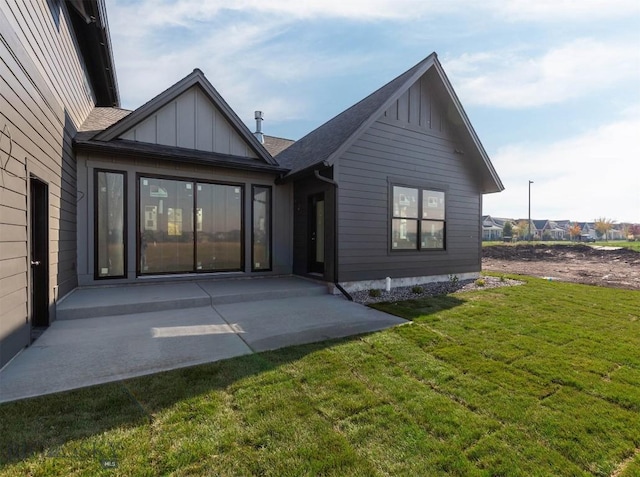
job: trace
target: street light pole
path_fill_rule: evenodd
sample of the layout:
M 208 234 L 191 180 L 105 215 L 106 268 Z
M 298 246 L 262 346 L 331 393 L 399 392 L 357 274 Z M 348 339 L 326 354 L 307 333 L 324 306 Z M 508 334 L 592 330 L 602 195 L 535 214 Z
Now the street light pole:
M 529 193 L 528 196 L 528 240 L 531 241 L 531 184 L 534 182 L 530 180 L 528 182 Z

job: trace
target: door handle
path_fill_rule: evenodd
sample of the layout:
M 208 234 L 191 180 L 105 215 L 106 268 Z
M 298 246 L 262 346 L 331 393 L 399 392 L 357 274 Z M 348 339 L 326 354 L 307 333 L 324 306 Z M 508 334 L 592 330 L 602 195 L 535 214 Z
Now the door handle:
M 39 266 L 41 262 L 39 261 L 34 261 L 32 260 L 31 262 L 31 266 Z

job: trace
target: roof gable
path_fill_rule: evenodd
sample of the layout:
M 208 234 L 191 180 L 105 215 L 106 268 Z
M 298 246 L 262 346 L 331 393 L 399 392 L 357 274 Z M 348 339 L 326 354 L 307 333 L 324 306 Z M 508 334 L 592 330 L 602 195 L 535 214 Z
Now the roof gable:
M 444 98 L 448 121 L 455 127 L 463 142 L 472 151 L 467 151 L 481 178 L 481 187 L 483 192 L 499 192 L 504 188 L 441 66 L 434 52 L 427 58 L 345 111 L 302 138 L 277 156 L 277 160 L 283 165 L 291 169 L 289 176 L 297 175 L 319 166 L 330 166 L 377 120 L 385 114 L 400 97 L 408 92 L 426 73 L 430 72 L 430 79 L 440 96 Z
M 541 219 L 543 220 L 532 220 L 532 222 L 537 230 L 544 230 L 548 223 L 548 220 Z
M 93 138 L 99 141 L 125 140 L 170 147 L 174 147 L 226 155 L 256 159 L 271 165 L 278 165 L 276 162 L 214 88 L 199 69 L 195 69 L 192 73 Z

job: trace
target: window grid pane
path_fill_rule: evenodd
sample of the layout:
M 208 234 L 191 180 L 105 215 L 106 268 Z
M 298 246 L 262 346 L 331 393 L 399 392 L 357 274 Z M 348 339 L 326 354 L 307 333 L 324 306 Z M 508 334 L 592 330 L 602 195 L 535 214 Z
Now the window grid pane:
M 393 187 L 393 217 L 412 218 L 418 219 L 418 189 L 403 187 Z
M 437 191 L 423 190 L 422 192 L 423 198 L 422 219 L 428 219 L 445 220 L 445 196 L 444 192 Z
M 433 221 L 423 220 L 421 226 L 421 249 L 444 249 L 444 222 L 440 221 Z
M 418 220 L 408 219 L 393 219 L 392 228 L 392 248 L 398 250 L 417 250 L 418 224 Z

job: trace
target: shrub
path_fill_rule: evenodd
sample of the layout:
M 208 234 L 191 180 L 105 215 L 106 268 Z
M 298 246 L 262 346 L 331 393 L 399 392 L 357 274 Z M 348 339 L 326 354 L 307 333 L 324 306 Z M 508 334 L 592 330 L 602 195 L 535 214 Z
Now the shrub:
M 480 287 L 484 287 L 486 283 L 484 279 L 480 278 L 478 278 L 475 282 L 476 286 Z
M 500 276 L 499 280 L 501 280 L 499 281 L 503 283 L 507 280 L 506 279 L 504 276 Z
M 415 294 L 420 294 L 424 292 L 423 287 L 419 286 L 414 286 L 411 288 L 411 292 Z
M 456 275 L 449 275 L 449 281 L 453 286 L 457 285 L 459 281 L 459 277 Z
M 368 293 L 370 297 L 374 298 L 382 296 L 381 295 L 381 290 L 377 289 L 370 289 Z

